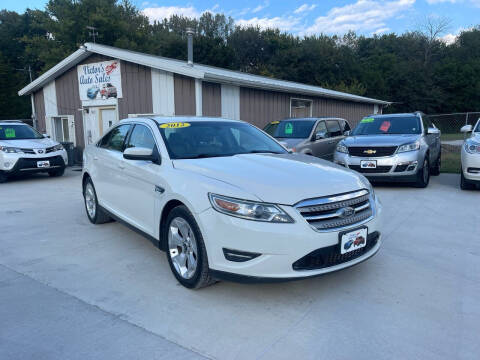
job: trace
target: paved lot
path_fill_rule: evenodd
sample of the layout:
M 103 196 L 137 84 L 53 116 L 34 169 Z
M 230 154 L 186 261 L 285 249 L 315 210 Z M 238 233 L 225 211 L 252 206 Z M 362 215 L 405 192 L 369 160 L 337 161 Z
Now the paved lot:
M 189 291 L 178 285 L 171 274 L 164 254 L 152 246 L 150 242 L 116 222 L 94 227 L 85 216 L 80 190 L 80 172 L 68 171 L 64 178 L 54 179 L 41 176 L 0 185 L 0 359 L 174 359 L 216 358 L 222 359 L 478 359 L 480 326 L 480 206 L 480 191 L 461 192 L 458 187 L 458 176 L 444 175 L 434 178 L 428 190 L 403 187 L 376 187 L 385 209 L 384 245 L 377 256 L 359 266 L 319 278 L 280 284 L 245 285 L 223 282 L 199 291 Z

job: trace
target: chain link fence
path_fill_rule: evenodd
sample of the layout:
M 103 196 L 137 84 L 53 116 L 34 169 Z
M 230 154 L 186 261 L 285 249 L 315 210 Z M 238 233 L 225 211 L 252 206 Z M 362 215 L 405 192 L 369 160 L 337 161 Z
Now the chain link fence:
M 460 150 L 466 135 L 459 130 L 465 125 L 475 125 L 480 117 L 480 112 L 467 112 L 465 113 L 439 114 L 429 116 L 431 120 L 441 131 L 442 153 L 442 172 L 460 173 L 461 164 L 460 155 Z

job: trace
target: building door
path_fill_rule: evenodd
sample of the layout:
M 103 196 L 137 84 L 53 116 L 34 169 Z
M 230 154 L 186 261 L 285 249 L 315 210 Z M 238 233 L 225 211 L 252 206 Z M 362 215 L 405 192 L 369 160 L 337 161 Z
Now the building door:
M 104 136 L 102 135 L 112 126 L 116 123 L 118 122 L 117 119 L 116 112 L 115 108 L 99 108 L 99 120 L 100 136 Z
M 85 136 L 85 145 L 93 144 L 101 137 L 106 133 L 110 127 L 118 122 L 117 116 L 116 107 L 86 107 L 83 112 L 83 116 Z

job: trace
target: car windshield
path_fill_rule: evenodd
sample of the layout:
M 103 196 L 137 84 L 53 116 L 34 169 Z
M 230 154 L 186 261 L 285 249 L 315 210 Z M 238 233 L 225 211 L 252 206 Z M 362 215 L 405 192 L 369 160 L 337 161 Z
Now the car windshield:
M 315 123 L 315 120 L 293 120 L 291 121 L 285 120 L 280 122 L 272 133 L 275 138 L 300 138 L 304 139 L 309 137 L 311 133 L 313 127 Z
M 239 154 L 260 153 L 270 153 L 281 154 L 288 153 L 284 148 L 261 131 L 255 127 L 247 123 L 228 121 L 194 121 L 190 122 L 180 122 L 159 124 L 159 128 L 168 150 L 171 159 L 186 159 L 231 156 Z
M 275 136 L 275 132 L 280 122 L 278 121 L 272 121 L 264 127 L 263 131 L 264 131 L 271 136 Z
M 421 132 L 420 119 L 416 116 L 383 116 L 379 117 L 364 117 L 351 133 L 355 136 L 362 135 L 391 134 L 420 134 Z
M 478 121 L 477 124 L 476 129 L 475 127 L 474 132 L 480 132 L 480 121 Z
M 44 137 L 37 131 L 28 125 L 24 124 L 9 124 L 7 125 L 0 125 L 0 140 L 15 140 L 36 139 L 40 139 Z

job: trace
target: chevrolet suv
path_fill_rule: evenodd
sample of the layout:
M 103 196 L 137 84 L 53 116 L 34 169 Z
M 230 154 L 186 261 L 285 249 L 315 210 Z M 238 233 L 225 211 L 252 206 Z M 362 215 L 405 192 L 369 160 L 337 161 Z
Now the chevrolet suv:
M 370 181 L 387 181 L 410 182 L 421 188 L 428 187 L 430 175 L 439 175 L 441 164 L 441 151 L 440 132 L 425 114 L 419 112 L 403 114 L 374 115 L 363 118 L 348 137 L 339 143 L 335 151 L 334 162 L 364 174 Z
M 215 278 L 246 281 L 296 279 L 314 276 L 342 269 L 364 261 L 374 255 L 381 245 L 381 206 L 368 180 L 362 175 L 321 159 L 299 154 L 291 154 L 276 141 L 254 126 L 241 121 L 203 117 L 155 117 L 123 120 L 112 128 L 94 145 L 89 146 L 84 150 L 83 191 L 88 219 L 95 224 L 107 222 L 112 218 L 125 222 L 147 237 L 157 246 L 165 250 L 170 268 L 177 280 L 187 288 L 197 288 L 211 284 Z M 366 241 L 354 243 L 358 237 L 363 237 Z
M 61 144 L 44 136 L 28 125 L 19 121 L 0 121 L 0 182 L 4 182 L 10 177 L 14 175 L 41 172 L 46 172 L 51 176 L 62 176 L 67 162 L 67 153 Z

